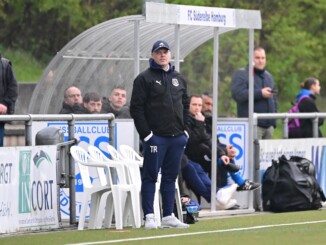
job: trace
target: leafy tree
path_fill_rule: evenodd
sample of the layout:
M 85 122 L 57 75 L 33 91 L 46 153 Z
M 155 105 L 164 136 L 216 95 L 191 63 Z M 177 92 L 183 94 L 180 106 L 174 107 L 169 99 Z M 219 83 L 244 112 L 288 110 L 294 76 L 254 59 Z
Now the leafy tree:
M 289 101 L 293 100 L 299 89 L 300 82 L 309 76 L 314 76 L 320 79 L 322 88 L 326 85 L 326 81 L 322 78 L 326 77 L 326 46 L 324 45 L 326 37 L 326 3 L 321 0 L 294 0 L 290 1 L 260 0 L 239 1 L 235 0 L 168 0 L 164 2 L 175 4 L 260 10 L 262 18 L 262 30 L 255 30 L 255 45 L 263 46 L 267 53 L 267 68 L 273 75 L 278 87 L 279 92 L 280 112 L 288 110 L 290 106 Z M 107 20 L 127 15 L 141 14 L 143 0 L 112 0 L 108 1 L 94 0 L 1 0 L 0 5 L 0 25 L 5 28 L 0 28 L 0 37 L 4 48 L 22 49 L 31 53 L 46 64 L 62 47 L 77 35 L 95 25 Z M 234 72 L 248 63 L 248 32 L 243 29 L 222 34 L 219 39 L 219 101 L 223 101 L 219 106 L 219 115 L 235 115 L 235 107 L 229 92 L 230 81 Z M 213 57 L 213 39 L 195 49 L 187 58 L 181 66 L 182 72 L 186 74 L 190 81 L 189 88 L 191 93 L 201 93 L 205 91 L 212 91 Z M 326 100 L 322 99 L 318 102 L 322 104 L 322 110 L 326 109 Z M 326 95 L 326 89 L 322 89 L 322 98 Z
M 280 1 L 271 0 L 261 1 L 206 1 L 202 4 L 191 1 L 173 1 L 181 4 L 204 5 L 214 7 L 222 7 L 244 9 L 257 9 L 261 11 L 262 21 L 262 30 L 255 30 L 255 44 L 265 48 L 267 55 L 267 68 L 273 75 L 278 87 L 279 93 L 278 98 L 279 102 L 279 112 L 286 111 L 290 108 L 290 101 L 294 99 L 300 88 L 300 84 L 307 76 L 314 76 L 321 79 L 322 87 L 326 84 L 321 78 L 325 77 L 326 68 L 320 64 L 325 64 L 325 45 L 323 45 L 325 39 L 326 19 L 326 5 L 322 1 L 308 0 Z M 248 37 L 247 32 L 236 31 L 231 33 L 223 34 L 220 37 L 219 64 L 219 101 L 223 101 L 219 107 L 219 111 L 223 114 L 235 114 L 233 102 L 228 103 L 230 96 L 228 89 L 231 78 L 236 69 L 243 66 L 248 63 Z M 186 59 L 185 63 L 182 67 L 190 76 L 190 89 L 194 89 L 198 92 L 206 91 L 212 91 L 212 74 L 213 68 L 209 69 L 212 65 L 212 42 L 210 41 L 191 53 Z
M 4 46 L 15 48 L 20 48 L 29 51 L 36 57 L 45 61 L 49 61 L 63 46 L 80 33 L 99 23 L 109 19 L 141 12 L 141 1 L 131 1 L 125 0 L 113 1 L 79 0 L 19 0 L 13 1 L 5 0 L 1 2 L 3 11 L 0 12 L 0 25 L 7 27 L 0 30 L 0 36 Z

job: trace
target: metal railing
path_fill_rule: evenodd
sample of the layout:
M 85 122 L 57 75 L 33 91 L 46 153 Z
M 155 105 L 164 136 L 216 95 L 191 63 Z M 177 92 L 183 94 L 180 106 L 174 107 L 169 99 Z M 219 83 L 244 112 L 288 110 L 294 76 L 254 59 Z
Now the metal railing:
M 319 113 L 315 112 L 313 113 L 253 113 L 253 121 L 254 143 L 253 141 L 254 149 L 253 157 L 254 161 L 254 170 L 253 177 L 255 182 L 259 181 L 260 161 L 260 155 L 259 157 L 260 151 L 259 140 L 257 136 L 258 119 L 282 119 L 282 135 L 283 139 L 289 139 L 288 125 L 289 119 L 297 118 L 302 119 L 311 119 L 313 128 L 313 138 L 317 138 L 319 136 L 318 131 L 319 129 L 318 122 L 320 118 L 325 119 L 326 117 L 326 113 Z M 261 203 L 261 197 L 259 192 L 254 192 L 254 198 L 253 202 L 256 210 L 262 210 Z
M 316 113 L 254 113 L 253 116 L 253 120 L 254 132 L 256 132 L 257 128 L 258 119 L 282 119 L 282 128 L 283 138 L 286 139 L 288 138 L 288 123 L 289 119 L 295 118 L 304 119 L 312 119 L 313 131 L 313 137 L 318 137 L 318 121 L 320 118 L 325 119 L 326 117 L 326 113 L 320 113 L 314 112 Z M 257 137 L 254 138 L 257 139 Z
M 65 147 L 65 145 L 69 147 L 75 142 L 77 141 L 75 137 L 74 131 L 75 121 L 100 121 L 106 120 L 108 121 L 110 145 L 115 145 L 114 139 L 115 141 L 114 133 L 115 135 L 114 124 L 115 114 L 109 113 L 107 114 L 43 114 L 39 114 L 17 115 L 0 115 L 0 121 L 5 122 L 24 122 L 25 126 L 25 146 L 32 146 L 33 138 L 32 132 L 32 128 L 33 122 L 40 121 L 63 121 L 67 122 L 68 126 L 68 141 L 63 143 L 58 144 L 57 147 Z M 76 224 L 76 206 L 75 173 L 75 165 L 73 159 L 67 150 L 67 154 L 69 169 L 68 177 L 69 181 L 68 182 L 70 197 L 69 207 L 70 209 L 70 224 Z M 60 209 L 57 211 L 60 212 Z

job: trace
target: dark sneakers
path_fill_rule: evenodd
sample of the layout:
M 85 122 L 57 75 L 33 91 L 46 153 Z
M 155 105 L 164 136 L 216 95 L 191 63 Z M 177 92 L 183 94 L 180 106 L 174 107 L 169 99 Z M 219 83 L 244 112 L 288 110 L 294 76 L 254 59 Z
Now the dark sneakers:
M 245 179 L 245 183 L 237 188 L 237 191 L 248 191 L 257 189 L 261 187 L 262 186 L 258 183 L 252 182 L 251 181 L 247 179 L 246 181 Z

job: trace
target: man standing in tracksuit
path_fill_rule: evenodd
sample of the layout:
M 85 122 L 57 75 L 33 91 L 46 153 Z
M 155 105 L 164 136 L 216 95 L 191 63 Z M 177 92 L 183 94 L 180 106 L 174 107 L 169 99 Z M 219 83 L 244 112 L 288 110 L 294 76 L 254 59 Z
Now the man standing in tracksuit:
M 150 66 L 148 69 L 138 75 L 134 81 L 130 105 L 130 112 L 140 137 L 143 141 L 143 148 L 144 160 L 142 172 L 142 185 L 141 189 L 142 201 L 142 206 L 145 218 L 145 229 L 156 229 L 157 227 L 155 220 L 154 213 L 153 206 L 154 202 L 155 186 L 159 171 L 161 171 L 161 184 L 160 189 L 162 197 L 162 208 L 163 210 L 162 227 L 169 228 L 187 228 L 190 226 L 179 221 L 173 214 L 175 191 L 175 182 L 178 175 L 180 163 L 188 137 L 185 131 L 185 122 L 189 115 L 189 101 L 187 93 L 187 83 L 185 79 L 181 74 L 174 70 L 174 66 L 170 65 L 171 55 L 168 43 L 162 40 L 160 40 L 154 43 L 151 53 Z

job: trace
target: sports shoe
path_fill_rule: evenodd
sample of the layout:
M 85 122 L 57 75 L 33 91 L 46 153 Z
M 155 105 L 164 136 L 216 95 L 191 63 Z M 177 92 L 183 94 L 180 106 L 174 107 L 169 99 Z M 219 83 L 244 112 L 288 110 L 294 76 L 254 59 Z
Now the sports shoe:
M 229 202 L 232 197 L 232 196 L 235 192 L 238 186 L 236 185 L 238 184 L 232 184 L 225 187 L 221 188 L 217 191 L 216 198 L 217 202 L 221 204 L 220 205 L 224 206 Z
M 252 182 L 248 179 L 246 179 L 244 184 L 238 187 L 237 190 L 238 191 L 245 191 L 254 190 L 259 188 L 262 186 L 258 183 Z
M 155 218 L 153 213 L 149 213 L 151 214 L 147 214 L 145 217 L 145 223 L 144 228 L 147 229 L 157 229 L 157 224 L 156 226 Z
M 189 225 L 184 223 L 183 223 L 175 217 L 173 213 L 169 216 L 167 216 L 162 218 L 161 227 L 164 228 L 189 228 Z
M 228 210 L 237 209 L 233 207 L 235 207 L 238 206 L 238 209 L 239 207 L 239 205 L 237 205 L 237 201 L 234 199 L 230 199 L 229 202 L 224 205 L 218 202 L 217 202 L 216 206 L 217 210 Z

